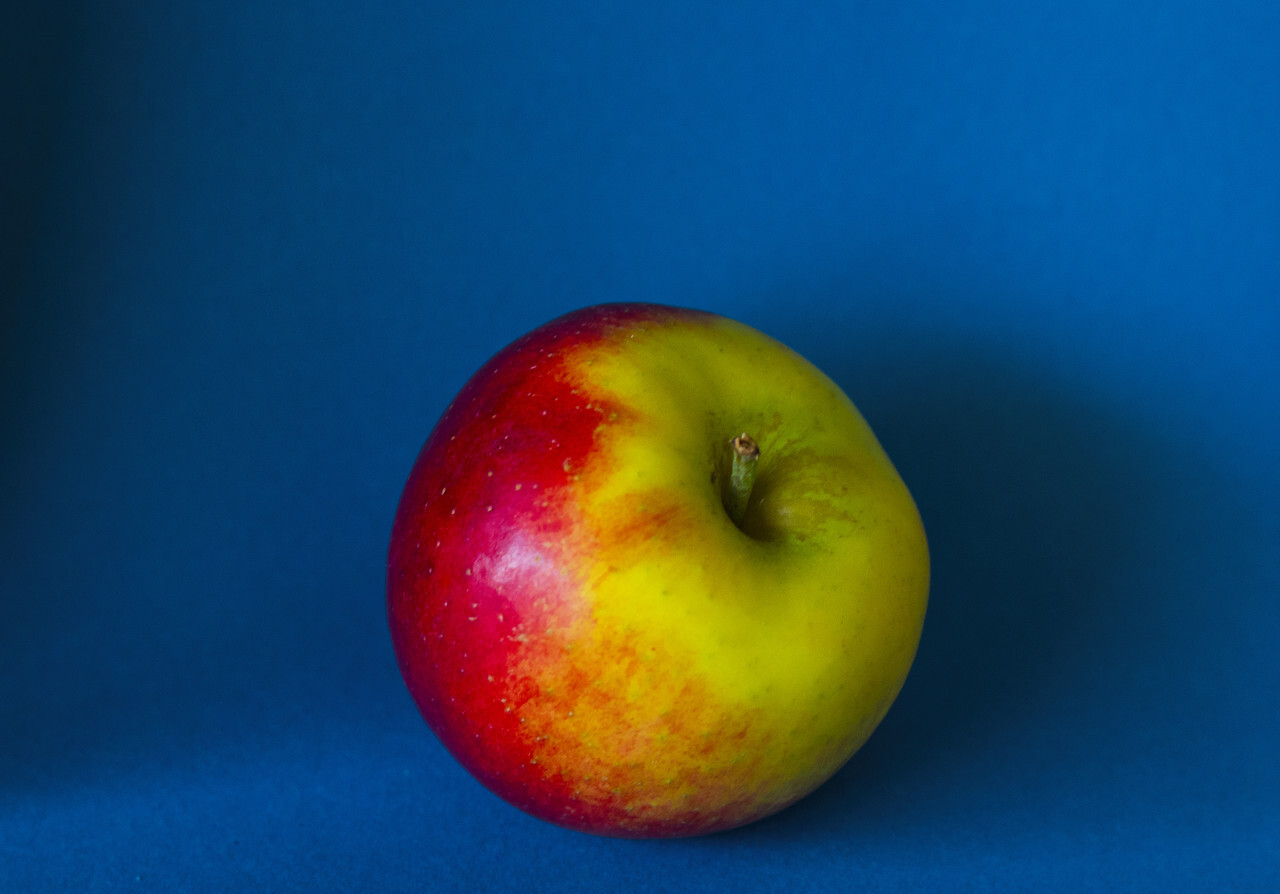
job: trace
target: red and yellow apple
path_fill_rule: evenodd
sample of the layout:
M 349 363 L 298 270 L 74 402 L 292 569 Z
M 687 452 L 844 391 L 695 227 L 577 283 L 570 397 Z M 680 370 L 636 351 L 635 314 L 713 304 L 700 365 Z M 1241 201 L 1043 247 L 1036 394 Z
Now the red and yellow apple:
M 798 354 L 750 327 L 713 314 L 656 305 L 593 306 L 554 320 L 504 348 L 472 377 L 438 421 L 412 469 L 395 517 L 388 558 L 387 605 L 394 650 L 409 690 L 439 741 L 485 786 L 532 815 L 574 829 L 619 837 L 671 837 L 725 830 L 769 815 L 813 791 L 848 760 L 879 724 L 904 682 L 919 641 L 927 601 L 929 561 L 923 528 L 911 496 L 864 420 L 839 387 Z

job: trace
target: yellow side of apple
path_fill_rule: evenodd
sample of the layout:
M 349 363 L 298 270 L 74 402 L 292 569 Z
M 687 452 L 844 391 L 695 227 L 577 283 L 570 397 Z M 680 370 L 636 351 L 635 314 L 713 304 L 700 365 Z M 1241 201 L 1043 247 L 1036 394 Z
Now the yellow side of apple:
M 588 804 L 619 804 L 641 824 L 682 815 L 688 823 L 714 828 L 765 815 L 807 794 L 843 765 L 878 725 L 906 679 L 920 637 L 929 587 L 929 557 L 921 520 L 908 490 L 854 405 L 823 373 L 785 346 L 742 324 L 709 315 L 695 323 L 640 325 L 618 342 L 577 347 L 564 365 L 582 377 L 574 387 L 614 408 L 596 432 L 596 455 L 609 458 L 574 473 L 581 539 L 561 548 L 584 559 L 577 576 L 590 605 L 547 607 L 544 641 L 562 644 L 539 652 L 516 673 L 547 682 L 545 690 L 522 708 L 542 772 L 576 780 L 576 797 Z M 756 481 L 740 527 L 730 520 L 723 505 L 731 437 L 746 432 L 761 445 Z M 585 667 L 593 669 L 589 682 L 574 677 Z M 564 739 L 566 722 L 574 731 L 574 742 Z

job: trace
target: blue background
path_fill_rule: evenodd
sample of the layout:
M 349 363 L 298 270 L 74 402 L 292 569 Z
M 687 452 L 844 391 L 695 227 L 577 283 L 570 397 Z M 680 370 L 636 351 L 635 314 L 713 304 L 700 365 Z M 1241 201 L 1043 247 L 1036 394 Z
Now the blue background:
M 0 888 L 6 891 L 449 890 L 1277 890 L 1280 886 L 1280 400 L 1280 4 L 1265 2 L 588 2 L 156 3 L 24 3 L 0 21 L 0 289 L 0 508 Z M 654 300 L 728 313 L 787 342 L 831 374 L 861 407 L 915 494 L 931 537 L 935 579 L 920 656 L 899 701 L 870 743 L 826 787 L 796 807 L 749 828 L 703 839 L 637 843 L 591 838 L 529 820 L 476 785 L 431 737 L 400 681 L 385 628 L 382 573 L 392 513 L 411 462 L 441 410 L 474 369 L 515 336 L 566 310 L 605 300 Z

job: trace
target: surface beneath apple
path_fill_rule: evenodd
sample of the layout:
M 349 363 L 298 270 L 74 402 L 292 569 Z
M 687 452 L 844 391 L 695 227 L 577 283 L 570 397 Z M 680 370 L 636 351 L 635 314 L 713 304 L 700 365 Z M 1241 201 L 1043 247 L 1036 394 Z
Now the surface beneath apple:
M 791 349 L 743 324 L 696 310 L 636 304 L 596 306 L 568 314 L 515 341 L 480 368 L 445 412 L 415 462 L 395 518 L 388 559 L 388 617 L 404 680 L 428 723 L 451 753 L 486 786 L 522 810 L 563 826 L 599 834 L 640 837 L 695 835 L 731 828 L 771 814 L 811 792 L 844 764 L 874 730 L 902 686 L 919 641 L 927 601 L 929 562 L 923 527 L 910 494 L 858 411 L 834 383 Z M 735 436 L 746 433 L 760 446 L 755 478 L 737 524 L 726 509 Z

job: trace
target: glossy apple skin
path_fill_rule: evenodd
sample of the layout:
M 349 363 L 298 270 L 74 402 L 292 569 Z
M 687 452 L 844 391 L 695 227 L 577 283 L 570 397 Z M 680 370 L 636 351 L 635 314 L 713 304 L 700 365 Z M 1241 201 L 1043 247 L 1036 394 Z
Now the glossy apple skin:
M 772 814 L 809 793 L 844 764 L 876 727 L 903 684 L 919 640 L 928 593 L 928 551 L 912 497 L 863 420 L 839 388 L 797 354 L 747 326 L 710 314 L 663 305 L 599 305 L 560 317 L 506 347 L 475 374 L 439 420 L 413 467 L 394 521 L 388 560 L 387 609 L 393 644 L 405 682 L 428 724 L 451 753 L 488 788 L 533 816 L 577 830 L 622 837 L 675 837 L 725 830 Z M 742 526 L 735 526 L 723 508 L 728 439 L 745 430 L 762 445 L 756 484 Z

